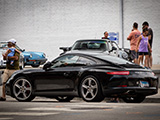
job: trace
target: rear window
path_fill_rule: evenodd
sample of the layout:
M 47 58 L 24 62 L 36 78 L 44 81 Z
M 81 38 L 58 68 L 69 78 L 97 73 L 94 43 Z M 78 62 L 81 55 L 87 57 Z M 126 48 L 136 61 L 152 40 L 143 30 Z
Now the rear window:
M 106 60 L 113 63 L 121 65 L 124 64 L 133 64 L 133 65 L 136 63 L 133 63 L 124 59 L 117 57 L 106 55 L 102 56 L 104 55 L 98 55 L 100 56 L 95 56 L 101 59 Z

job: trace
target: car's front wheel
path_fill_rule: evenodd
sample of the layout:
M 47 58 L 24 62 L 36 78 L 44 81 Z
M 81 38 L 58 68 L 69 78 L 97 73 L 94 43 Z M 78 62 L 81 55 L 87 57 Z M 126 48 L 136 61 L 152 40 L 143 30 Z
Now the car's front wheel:
M 13 94 L 15 98 L 19 101 L 30 101 L 34 99 L 35 97 L 36 96 L 32 95 L 32 91 L 33 91 L 31 82 L 24 77 L 21 77 L 17 78 L 14 82 L 12 88 L 13 86 Z
M 143 102 L 146 97 L 147 96 L 140 95 L 135 96 L 137 97 L 128 97 L 122 98 L 124 102 L 129 103 L 139 103 Z
M 88 75 L 90 76 L 87 76 L 81 81 L 79 90 L 80 90 L 81 97 L 82 97 L 84 101 L 91 102 L 101 102 L 104 98 L 103 94 L 102 93 L 101 87 L 99 81 L 94 76 Z

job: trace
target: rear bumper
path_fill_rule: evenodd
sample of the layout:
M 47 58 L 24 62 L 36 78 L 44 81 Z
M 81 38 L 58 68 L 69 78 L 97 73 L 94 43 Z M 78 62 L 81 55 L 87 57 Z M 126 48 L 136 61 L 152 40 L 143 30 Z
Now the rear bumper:
M 153 95 L 158 93 L 158 87 L 148 87 L 144 88 L 140 87 L 114 87 L 104 90 L 104 96 L 117 96 L 121 97 L 133 95 L 138 95 L 138 94 L 146 96 Z

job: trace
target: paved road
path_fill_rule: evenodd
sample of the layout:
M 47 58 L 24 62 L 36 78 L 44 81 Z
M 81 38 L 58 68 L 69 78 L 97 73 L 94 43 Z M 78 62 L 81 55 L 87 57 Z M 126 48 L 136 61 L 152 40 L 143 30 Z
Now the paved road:
M 18 102 L 14 99 L 7 97 L 8 100 L 4 102 L 0 102 L 0 120 L 84 120 L 82 119 L 89 120 L 160 120 L 160 103 L 145 103 L 137 104 L 117 103 L 107 103 L 104 101 L 100 103 L 87 103 L 78 99 L 74 99 L 73 101 L 64 103 L 57 102 L 55 99 L 51 99 L 38 97 L 34 101 L 30 102 Z

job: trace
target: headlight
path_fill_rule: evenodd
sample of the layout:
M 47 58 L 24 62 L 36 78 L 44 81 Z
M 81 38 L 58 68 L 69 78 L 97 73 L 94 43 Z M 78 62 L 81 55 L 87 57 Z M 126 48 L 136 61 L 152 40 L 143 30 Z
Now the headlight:
M 43 55 L 44 59 L 46 56 L 46 54 L 44 52 Z
M 31 59 L 33 57 L 31 53 L 30 56 Z
M 128 58 L 128 54 L 127 53 L 123 53 L 122 56 L 122 58 L 127 59 Z

